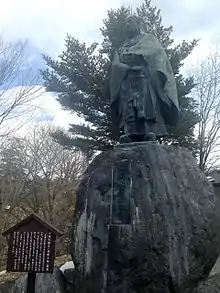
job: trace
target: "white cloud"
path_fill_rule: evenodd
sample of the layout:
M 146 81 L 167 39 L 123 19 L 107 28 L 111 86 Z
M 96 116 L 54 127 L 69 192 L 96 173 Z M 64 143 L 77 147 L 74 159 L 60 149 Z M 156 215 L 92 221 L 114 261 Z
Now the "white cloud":
M 110 0 L 94 0 L 96 1 L 86 0 L 81 1 L 75 0 L 46 0 L 48 1 L 42 0 L 21 0 L 17 1 L 9 0 L 1 4 L 0 28 L 4 34 L 10 37 L 17 37 L 30 39 L 33 43 L 43 51 L 51 54 L 55 54 L 62 48 L 65 35 L 69 33 L 83 40 L 92 40 L 91 33 L 94 35 L 94 30 L 98 35 L 98 29 L 102 24 L 102 20 L 105 16 L 107 9 L 116 7 L 129 1 Z
M 16 131 L 19 135 L 25 135 L 30 127 L 38 121 L 42 120 L 42 123 L 45 123 L 44 117 L 49 119 L 54 126 L 63 128 L 67 131 L 70 123 L 78 123 L 83 122 L 78 116 L 67 111 L 62 110 L 59 102 L 58 102 L 53 94 L 46 92 L 42 88 L 42 94 L 32 102 L 33 107 L 32 111 L 29 115 L 21 117 L 17 121 L 11 120 L 7 125 L 7 127 L 11 125 L 15 125 L 15 121 L 19 125 L 23 124 L 21 128 Z M 19 90 L 19 86 L 17 89 Z
M 38 98 L 42 92 L 40 87 L 32 86 L 29 87 L 25 86 L 18 86 L 20 87 L 15 87 L 8 90 L 1 90 L 0 93 L 0 135 L 1 137 L 7 134 L 13 133 L 18 131 L 22 126 L 31 120 L 38 108 Z
M 21 90 L 27 92 L 26 97 L 28 103 L 17 107 L 9 114 L 4 121 L 0 123 L 0 136 L 2 136 L 9 133 L 12 134 L 16 133 L 20 135 L 25 135 L 28 131 L 30 127 L 37 122 L 45 122 L 46 117 L 54 126 L 63 128 L 67 130 L 69 126 L 69 123 L 80 123 L 82 120 L 78 116 L 67 111 L 62 111 L 60 104 L 56 99 L 56 97 L 50 93 L 47 92 L 42 88 L 36 86 L 34 87 L 15 87 L 9 90 L 3 94 L 3 96 L 0 95 L 1 99 L 4 95 L 4 100 L 8 103 L 0 103 L 0 114 L 5 110 L 3 106 L 7 108 L 12 104 L 16 97 L 20 94 Z M 28 100 L 30 95 L 31 99 Z
M 39 50 L 51 55 L 56 56 L 63 47 L 64 39 L 67 32 L 85 41 L 90 42 L 100 34 L 98 28 L 102 26 L 102 19 L 105 17 L 107 9 L 114 8 L 126 3 L 128 1 L 108 0 L 97 0 L 93 1 L 89 0 L 80 1 L 76 0 L 46 0 L 22 0 L 16 1 L 12 0 L 8 0 L 1 4 L 0 30 L 5 38 L 11 40 L 19 38 L 30 40 L 33 45 L 39 48 Z M 34 116 L 39 118 L 39 115 L 45 115 L 49 113 L 53 118 L 53 125 L 68 128 L 69 123 L 75 123 L 81 120 L 77 116 L 66 111 L 62 111 L 59 103 L 51 93 L 44 93 L 41 97 L 37 99 L 36 103 L 41 106 L 43 110 L 38 110 Z M 17 131 L 21 134 L 24 134 L 32 123 L 31 121 Z M 17 121 L 11 120 L 7 127 L 15 122 L 20 124 L 27 121 L 26 117 L 21 118 Z M 28 62 L 34 61 L 35 55 L 29 57 Z
M 78 118 L 76 114 L 73 114 L 67 111 L 63 111 L 61 108 L 60 104 L 55 98 L 55 96 L 50 93 L 44 92 L 46 93 L 42 94 L 36 102 L 40 104 L 42 108 L 43 109 L 37 113 L 47 114 L 47 113 L 54 117 L 53 120 L 53 124 L 58 127 L 62 127 L 63 128 L 68 129 L 69 123 L 78 123 L 82 121 L 80 118 Z
M 46 0 L 21 0 L 17 1 L 13 0 L 8 0 L 1 3 L 0 31 L 6 36 L 10 38 L 18 37 L 30 39 L 40 50 L 49 54 L 56 55 L 63 47 L 63 43 L 66 33 L 70 33 L 84 41 L 91 41 L 99 35 L 98 28 L 102 26 L 102 20 L 106 15 L 106 10 L 118 7 L 124 4 L 130 4 L 135 6 L 143 2 L 142 0 L 80 0 Z M 196 37 L 203 38 L 207 34 L 213 34 L 218 35 L 219 29 L 219 19 L 217 11 L 219 11 L 220 5 L 217 0 L 183 0 L 179 1 L 167 0 L 154 0 L 151 2 L 161 9 L 163 18 L 166 25 L 173 24 L 175 29 L 174 34 L 177 38 L 191 38 Z
M 57 56 L 63 47 L 64 39 L 67 32 L 84 41 L 90 42 L 99 37 L 99 32 L 98 28 L 102 26 L 102 20 L 106 15 L 106 10 L 118 7 L 124 4 L 133 4 L 134 6 L 143 2 L 142 0 L 80 0 L 21 0 L 17 1 L 13 0 L 8 0 L 1 3 L 0 30 L 6 38 L 11 39 L 18 38 L 29 39 L 34 46 L 38 47 L 40 51 L 44 52 L 50 55 Z M 176 42 L 181 42 L 183 38 L 188 41 L 194 38 L 202 38 L 199 46 L 187 60 L 186 66 L 196 62 L 201 59 L 208 53 L 211 42 L 216 41 L 220 31 L 220 23 L 218 13 L 220 6 L 219 1 L 215 0 L 183 0 L 179 1 L 167 0 L 153 0 L 152 2 L 159 8 L 161 8 L 165 25 L 173 25 L 175 30 L 174 34 Z M 67 112 L 61 111 L 60 105 L 51 94 L 45 92 L 39 100 L 45 111 L 54 117 L 54 125 L 61 126 L 67 128 L 69 122 L 76 122 L 76 116 Z M 35 59 L 34 55 L 27 60 L 31 62 Z

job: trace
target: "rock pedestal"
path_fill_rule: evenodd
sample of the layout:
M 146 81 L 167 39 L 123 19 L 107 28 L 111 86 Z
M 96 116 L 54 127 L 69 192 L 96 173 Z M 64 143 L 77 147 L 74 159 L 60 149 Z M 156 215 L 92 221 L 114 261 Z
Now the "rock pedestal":
M 72 252 L 76 270 L 75 281 L 75 293 L 120 293 L 147 292 L 154 293 L 192 292 L 198 283 L 207 277 L 217 258 L 220 246 L 220 222 L 219 203 L 214 194 L 212 186 L 198 168 L 196 162 L 188 151 L 177 147 L 165 146 L 149 143 L 139 143 L 119 146 L 112 150 L 98 155 L 89 167 L 78 189 L 72 246 Z

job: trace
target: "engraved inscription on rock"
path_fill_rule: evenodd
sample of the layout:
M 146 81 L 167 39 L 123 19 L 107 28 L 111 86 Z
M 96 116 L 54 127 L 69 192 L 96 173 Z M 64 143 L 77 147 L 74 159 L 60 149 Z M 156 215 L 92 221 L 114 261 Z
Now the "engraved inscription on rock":
M 130 203 L 131 199 L 132 185 L 131 166 L 131 162 L 128 160 L 120 160 L 122 161 L 115 162 L 114 166 L 112 170 L 112 191 L 111 214 L 111 225 L 116 225 L 131 224 Z

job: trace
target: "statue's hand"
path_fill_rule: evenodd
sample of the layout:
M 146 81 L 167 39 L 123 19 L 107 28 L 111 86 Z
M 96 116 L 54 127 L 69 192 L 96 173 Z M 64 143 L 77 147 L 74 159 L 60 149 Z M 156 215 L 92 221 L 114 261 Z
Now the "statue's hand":
M 141 55 L 131 54 L 124 54 L 125 63 L 129 65 L 143 67 L 143 66 L 147 66 L 147 64 L 143 57 Z
M 125 54 L 124 53 L 123 58 L 124 63 L 129 64 L 129 65 L 133 63 L 134 63 L 134 55 L 132 54 Z

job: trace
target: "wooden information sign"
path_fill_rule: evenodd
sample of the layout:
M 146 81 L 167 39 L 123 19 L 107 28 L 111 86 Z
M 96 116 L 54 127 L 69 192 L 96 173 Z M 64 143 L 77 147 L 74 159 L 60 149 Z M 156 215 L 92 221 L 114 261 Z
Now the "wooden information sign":
M 63 234 L 51 225 L 34 214 L 32 214 L 14 226 L 3 233 L 3 235 L 7 238 L 8 242 L 8 248 L 7 271 L 10 272 L 28 272 L 28 280 L 27 293 L 34 292 L 36 273 L 53 273 L 55 254 L 55 241 L 57 236 L 61 236 Z

